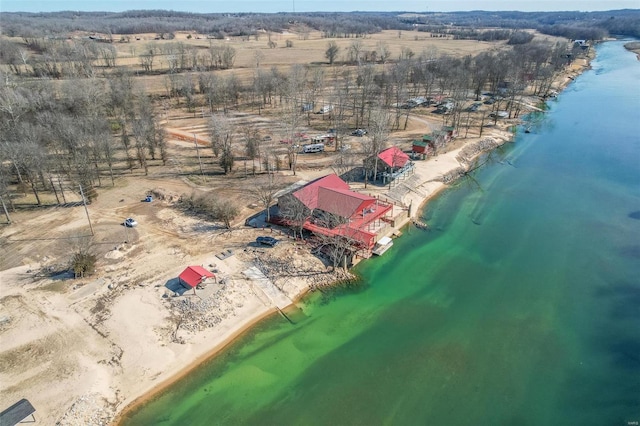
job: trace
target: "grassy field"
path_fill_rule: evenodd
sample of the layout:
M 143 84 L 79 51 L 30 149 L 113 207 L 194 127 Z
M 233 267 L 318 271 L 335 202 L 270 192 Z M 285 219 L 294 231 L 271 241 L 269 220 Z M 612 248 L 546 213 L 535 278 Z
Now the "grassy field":
M 208 39 L 204 36 L 188 32 L 177 33 L 175 40 L 154 40 L 155 34 L 141 34 L 129 37 L 130 43 L 114 43 L 118 53 L 117 65 L 136 71 L 141 71 L 139 55 L 152 48 L 159 49 L 167 45 L 178 42 L 204 50 L 208 49 L 210 45 L 230 46 L 237 50 L 233 69 L 217 71 L 222 76 L 233 74 L 245 84 L 250 82 L 258 65 L 256 56 L 260 56 L 259 67 L 263 69 L 277 68 L 284 71 L 294 64 L 301 64 L 325 69 L 327 73 L 344 68 L 343 62 L 348 48 L 355 41 L 362 43 L 364 51 L 374 51 L 379 43 L 385 43 L 391 53 L 391 60 L 396 60 L 403 49 L 409 49 L 416 55 L 425 54 L 430 56 L 447 55 L 459 57 L 467 55 L 475 55 L 483 51 L 504 48 L 504 42 L 484 42 L 468 40 L 454 40 L 450 38 L 432 38 L 429 33 L 413 32 L 384 31 L 364 38 L 323 38 L 321 32 L 311 32 L 305 40 L 296 33 L 272 34 L 270 39 L 278 45 L 274 48 L 268 48 L 268 34 L 263 34 L 258 38 L 231 38 L 224 40 Z M 160 93 L 165 90 L 165 75 L 151 75 L 138 78 L 144 88 L 153 93 Z M 336 43 L 340 49 L 335 65 L 330 67 L 325 54 L 329 41 Z M 168 69 L 167 57 L 157 56 L 153 69 L 160 71 Z M 286 47 L 287 39 L 293 43 L 292 47 Z M 114 35 L 116 40 L 124 36 Z

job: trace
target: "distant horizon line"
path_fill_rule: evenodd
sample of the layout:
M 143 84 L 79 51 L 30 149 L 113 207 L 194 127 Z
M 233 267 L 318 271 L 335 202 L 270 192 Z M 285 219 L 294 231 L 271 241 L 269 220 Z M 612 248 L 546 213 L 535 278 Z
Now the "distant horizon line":
M 261 14 L 265 15 L 276 14 L 301 14 L 299 15 L 318 13 L 400 13 L 427 14 L 445 14 L 464 13 L 481 12 L 504 13 L 510 13 L 515 12 L 528 14 L 541 13 L 561 13 L 565 12 L 580 13 L 597 13 L 608 12 L 631 11 L 640 11 L 640 8 L 605 9 L 601 10 L 583 10 L 575 9 L 544 11 L 546 10 L 532 11 L 523 11 L 515 9 L 511 10 L 496 10 L 480 9 L 449 11 L 422 11 L 400 10 L 379 10 L 375 11 L 367 10 L 337 11 L 322 10 L 312 11 L 293 11 L 259 12 L 244 11 L 234 12 L 195 12 L 183 10 L 167 9 L 143 8 L 145 9 L 130 9 L 118 11 L 110 10 L 88 10 L 66 9 L 34 12 L 22 10 L 8 11 L 0 10 L 0 13 L 48 14 L 53 13 L 71 12 L 78 13 L 121 13 L 146 11 L 151 12 L 173 12 L 197 15 L 226 14 Z

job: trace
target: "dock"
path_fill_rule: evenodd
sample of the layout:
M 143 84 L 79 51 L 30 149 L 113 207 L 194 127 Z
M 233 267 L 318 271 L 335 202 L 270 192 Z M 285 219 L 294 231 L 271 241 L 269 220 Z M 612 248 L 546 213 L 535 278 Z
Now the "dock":
M 373 254 L 380 256 L 383 254 L 393 246 L 393 241 L 391 238 L 387 237 L 382 237 L 374 247 L 372 251 Z
M 260 269 L 255 266 L 253 266 L 243 271 L 243 274 L 256 285 L 269 300 L 271 304 L 281 310 L 292 304 L 292 301 L 276 286 L 273 283 Z

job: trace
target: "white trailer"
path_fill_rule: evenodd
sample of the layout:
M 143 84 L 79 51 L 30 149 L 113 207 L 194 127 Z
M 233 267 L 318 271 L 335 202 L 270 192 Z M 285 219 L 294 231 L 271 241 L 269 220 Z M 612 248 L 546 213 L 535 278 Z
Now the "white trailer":
M 315 143 L 311 144 L 303 145 L 302 149 L 303 153 L 308 153 L 323 152 L 325 147 L 326 146 L 322 143 Z

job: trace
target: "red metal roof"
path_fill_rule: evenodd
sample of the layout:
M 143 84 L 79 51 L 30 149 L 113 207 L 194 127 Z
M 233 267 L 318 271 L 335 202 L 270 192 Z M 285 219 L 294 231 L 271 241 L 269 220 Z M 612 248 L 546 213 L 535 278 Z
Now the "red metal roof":
M 312 232 L 330 236 L 342 236 L 354 241 L 362 248 L 370 248 L 374 246 L 375 232 L 369 231 L 369 224 L 383 217 L 394 207 L 373 197 L 350 190 L 348 184 L 334 174 L 331 174 L 315 180 L 294 192 L 293 195 L 310 209 L 319 209 L 349 219 L 349 221 L 334 228 L 326 228 L 307 220 L 302 227 Z M 280 220 L 280 223 L 291 226 L 286 219 L 279 218 L 272 218 L 272 220 Z M 407 159 L 409 157 L 400 151 Z
M 358 213 L 362 213 L 362 211 L 375 202 L 375 198 L 349 190 L 320 187 L 318 190 L 318 197 L 317 208 L 344 218 L 349 218 Z
M 338 226 L 332 229 L 323 227 L 310 221 L 306 221 L 303 227 L 311 232 L 318 233 L 329 236 L 343 236 L 358 242 L 362 248 L 372 248 L 374 244 L 375 231 L 367 226 L 373 222 L 386 216 L 387 213 L 392 210 L 393 206 L 380 200 L 374 200 L 374 202 L 367 207 L 367 211 L 365 215 L 359 214 L 352 215 L 349 222 Z M 357 212 L 362 214 L 362 211 Z
M 335 174 L 330 174 L 312 181 L 303 187 L 293 193 L 293 195 L 297 198 L 311 210 L 318 208 L 318 189 L 321 187 L 349 190 L 349 185 L 341 179 Z
M 214 274 L 200 266 L 189 266 L 179 275 L 179 279 L 191 287 L 195 287 L 203 281 L 203 278 L 209 278 L 214 277 Z
M 403 167 L 409 160 L 409 156 L 401 150 L 395 146 L 393 146 L 384 150 L 378 154 L 378 158 L 382 160 L 386 164 L 391 167 Z

